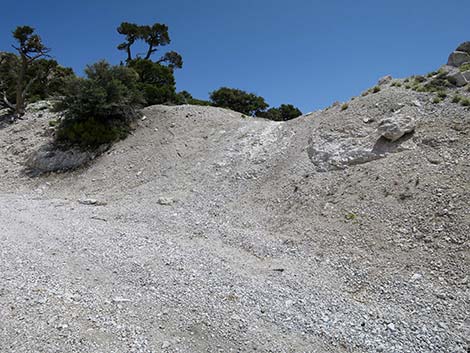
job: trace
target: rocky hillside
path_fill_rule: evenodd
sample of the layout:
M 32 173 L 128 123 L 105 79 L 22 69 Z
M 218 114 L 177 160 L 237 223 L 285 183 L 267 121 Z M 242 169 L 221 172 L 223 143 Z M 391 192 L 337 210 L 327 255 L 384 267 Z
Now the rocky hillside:
M 465 101 L 470 98 L 467 87 L 458 83 L 460 75 L 466 80 L 464 54 L 452 54 L 448 65 L 429 75 L 397 80 L 388 78 L 353 100 L 284 123 L 248 118 L 226 109 L 191 106 L 155 106 L 147 108 L 134 133 L 85 166 L 72 172 L 29 177 L 26 161 L 52 138 L 51 120 L 58 118 L 45 107 L 34 106 L 23 120 L 0 127 L 2 179 L 0 193 L 0 351 L 11 352 L 457 352 L 469 353 L 470 321 L 470 112 Z

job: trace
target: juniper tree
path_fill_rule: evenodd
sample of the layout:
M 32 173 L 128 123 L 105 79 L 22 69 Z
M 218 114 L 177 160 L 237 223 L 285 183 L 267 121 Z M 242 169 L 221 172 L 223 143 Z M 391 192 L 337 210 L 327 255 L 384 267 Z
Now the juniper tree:
M 18 26 L 13 32 L 13 36 L 17 43 L 18 44 L 12 46 L 17 50 L 19 57 L 19 62 L 16 66 L 16 90 L 14 111 L 17 117 L 24 115 L 25 111 L 25 98 L 32 84 L 39 79 L 39 76 L 28 78 L 28 70 L 35 61 L 43 57 L 47 57 L 50 51 L 51 50 L 44 45 L 40 36 L 34 33 L 34 28 L 27 26 Z

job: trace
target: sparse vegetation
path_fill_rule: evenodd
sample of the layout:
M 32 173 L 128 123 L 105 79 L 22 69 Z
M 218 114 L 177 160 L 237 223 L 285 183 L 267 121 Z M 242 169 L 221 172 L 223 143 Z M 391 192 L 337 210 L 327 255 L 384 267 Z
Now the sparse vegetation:
M 470 70 L 470 63 L 466 63 L 462 65 L 459 68 L 459 69 L 461 72 L 465 72 Z
M 378 86 L 376 86 L 372 89 L 372 93 L 377 93 L 381 91 L 381 88 Z
M 457 95 L 455 95 L 452 100 L 451 102 L 454 103 L 459 103 L 462 99 L 462 97 Z
M 460 103 L 461 105 L 466 107 L 470 106 L 470 99 L 468 98 L 462 98 L 460 101 Z
M 347 110 L 349 106 L 347 103 L 344 103 L 341 107 L 341 111 Z

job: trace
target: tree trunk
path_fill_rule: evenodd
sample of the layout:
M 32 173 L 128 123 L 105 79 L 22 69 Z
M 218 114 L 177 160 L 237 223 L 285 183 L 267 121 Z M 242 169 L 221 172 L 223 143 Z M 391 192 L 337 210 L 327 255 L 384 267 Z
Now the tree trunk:
M 25 86 L 26 74 L 28 66 L 28 59 L 22 55 L 21 58 L 21 66 L 20 64 L 18 79 L 16 87 L 16 97 L 15 114 L 18 118 L 25 114 Z

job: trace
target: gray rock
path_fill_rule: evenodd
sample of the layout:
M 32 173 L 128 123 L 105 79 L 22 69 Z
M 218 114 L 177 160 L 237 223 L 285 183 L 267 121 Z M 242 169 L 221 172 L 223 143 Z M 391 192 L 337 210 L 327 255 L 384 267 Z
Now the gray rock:
M 391 75 L 387 75 L 383 77 L 378 80 L 378 85 L 382 85 L 390 83 L 392 80 L 393 79 Z
M 456 51 L 452 53 L 451 53 L 449 57 L 447 65 L 453 66 L 455 67 L 459 67 L 465 63 L 469 63 L 470 61 L 470 54 L 469 54 L 465 52 Z
M 467 81 L 464 75 L 460 71 L 456 70 L 454 70 L 448 74 L 448 78 L 449 77 L 454 81 L 456 86 L 459 87 L 461 87 L 467 84 Z
M 41 147 L 31 155 L 26 161 L 26 170 L 28 174 L 35 176 L 45 173 L 52 172 L 61 172 L 76 169 L 82 166 L 96 157 L 100 152 L 86 152 L 76 149 L 65 150 L 65 151 L 59 149 L 55 146 L 51 144 L 48 144 Z
M 467 83 L 470 82 L 470 70 L 466 70 L 468 71 L 462 72 L 462 75 L 467 82 Z
M 466 41 L 466 42 L 461 43 L 456 50 L 456 51 L 463 52 L 470 54 L 470 41 Z
M 415 131 L 415 120 L 410 116 L 406 116 L 401 114 L 397 114 L 390 117 L 386 118 L 381 121 L 379 125 L 378 130 L 379 135 L 391 141 L 395 141 L 399 139 L 406 134 Z
M 160 197 L 157 201 L 158 204 L 167 206 L 171 205 L 175 202 L 173 198 L 167 197 Z
M 35 112 L 44 110 L 48 110 L 52 108 L 52 103 L 44 100 L 45 101 L 38 101 L 27 105 L 26 110 L 28 112 Z
M 103 201 L 101 201 L 94 199 L 82 199 L 78 200 L 79 203 L 85 205 L 101 206 L 105 206 L 107 203 Z

